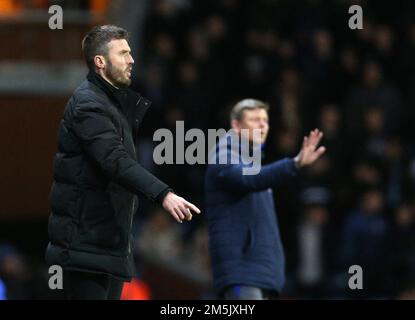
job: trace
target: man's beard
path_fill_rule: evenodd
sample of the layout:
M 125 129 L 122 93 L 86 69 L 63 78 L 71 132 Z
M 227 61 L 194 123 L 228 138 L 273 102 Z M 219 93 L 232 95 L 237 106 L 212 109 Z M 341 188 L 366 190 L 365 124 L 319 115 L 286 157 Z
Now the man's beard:
M 108 65 L 105 71 L 105 75 L 109 81 L 110 80 L 113 84 L 113 85 L 119 88 L 122 87 L 127 87 L 131 85 L 131 79 L 126 77 L 125 75 L 126 69 L 125 71 L 118 69 L 109 61 L 108 60 Z

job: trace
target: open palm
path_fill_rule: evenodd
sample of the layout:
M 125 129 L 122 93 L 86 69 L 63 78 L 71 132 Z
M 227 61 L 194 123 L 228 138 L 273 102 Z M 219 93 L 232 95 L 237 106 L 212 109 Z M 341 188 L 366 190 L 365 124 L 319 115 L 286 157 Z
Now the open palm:
M 323 134 L 320 130 L 316 129 L 311 131 L 309 135 L 304 137 L 303 144 L 301 149 L 295 160 L 298 167 L 301 167 L 309 165 L 316 161 L 327 149 L 323 146 L 318 147 L 319 141 L 320 143 L 322 136 L 323 138 Z

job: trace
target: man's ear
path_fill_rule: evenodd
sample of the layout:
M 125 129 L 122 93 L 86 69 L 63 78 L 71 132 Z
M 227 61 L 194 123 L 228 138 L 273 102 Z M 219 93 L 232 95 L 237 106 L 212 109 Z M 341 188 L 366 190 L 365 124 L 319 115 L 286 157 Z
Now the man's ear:
M 95 66 L 99 69 L 104 69 L 106 65 L 106 62 L 104 56 L 100 55 L 96 55 L 94 58 L 94 62 Z

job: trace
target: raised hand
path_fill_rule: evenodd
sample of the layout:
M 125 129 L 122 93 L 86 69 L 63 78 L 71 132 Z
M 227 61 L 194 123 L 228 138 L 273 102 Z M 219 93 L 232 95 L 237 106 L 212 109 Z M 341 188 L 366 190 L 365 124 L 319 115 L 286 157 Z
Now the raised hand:
M 316 161 L 327 149 L 323 146 L 318 147 L 319 141 L 320 143 L 322 136 L 323 138 L 323 133 L 317 129 L 311 131 L 309 135 L 304 137 L 303 144 L 301 149 L 299 153 L 294 159 L 295 163 L 296 163 L 297 167 L 301 167 L 309 165 Z
M 162 204 L 163 208 L 173 216 L 177 221 L 181 223 L 185 218 L 188 222 L 192 219 L 192 215 L 191 210 L 199 214 L 200 214 L 200 210 L 194 205 L 183 198 L 171 192 L 169 192 L 165 197 Z

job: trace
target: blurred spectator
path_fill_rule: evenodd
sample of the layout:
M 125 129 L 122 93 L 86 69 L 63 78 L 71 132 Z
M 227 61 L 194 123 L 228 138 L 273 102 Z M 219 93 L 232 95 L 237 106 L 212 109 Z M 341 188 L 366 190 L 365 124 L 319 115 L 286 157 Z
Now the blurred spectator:
M 328 150 L 331 150 L 326 155 L 335 169 L 331 170 L 331 173 L 336 175 L 336 180 L 341 181 L 346 181 L 345 172 L 349 164 L 350 156 L 347 151 L 350 146 L 346 137 L 343 119 L 343 114 L 338 106 L 334 104 L 326 104 L 321 107 L 318 117 L 318 126 L 324 133 L 325 144 Z
M 297 269 L 298 285 L 297 291 L 301 298 L 316 299 L 325 297 L 327 282 L 332 271 L 332 265 L 334 253 L 334 240 L 332 227 L 330 225 L 330 219 L 327 207 L 324 205 L 325 199 L 314 199 L 315 203 L 306 204 L 303 211 L 303 217 L 298 226 L 298 265 Z
M 364 117 L 366 144 L 365 148 L 362 152 L 371 156 L 380 158 L 384 154 L 385 150 L 386 141 L 385 140 L 385 116 L 384 112 L 381 108 L 375 107 L 371 107 L 365 112 Z
M 405 160 L 403 154 L 401 142 L 396 138 L 386 140 L 384 159 L 384 169 L 387 173 L 388 179 L 386 186 L 386 199 L 388 207 L 395 208 L 399 206 L 399 204 L 403 202 L 405 195 L 403 183 L 404 169 Z
M 389 241 L 390 247 L 390 253 L 388 256 L 388 262 L 390 270 L 390 273 L 387 279 L 389 279 L 390 291 L 393 295 L 401 294 L 409 286 L 414 285 L 415 275 L 415 258 L 413 253 L 415 252 L 415 223 L 414 208 L 407 204 L 403 204 L 395 210 L 394 215 L 393 227 L 391 231 L 391 237 Z
M 30 299 L 32 298 L 31 283 L 31 271 L 24 258 L 12 245 L 5 244 L 0 246 L 0 278 L 4 283 L 6 291 L 7 300 L 15 300 Z
M 339 258 L 345 271 L 352 265 L 358 265 L 362 267 L 364 274 L 364 281 L 365 293 L 370 297 L 378 297 L 386 294 L 387 273 L 386 270 L 388 258 L 388 235 L 391 226 L 385 216 L 384 199 L 382 192 L 376 189 L 372 189 L 363 193 L 360 206 L 351 212 L 345 222 L 342 236 L 340 253 Z
M 316 106 L 332 101 L 335 97 L 332 95 L 334 91 L 334 70 L 333 42 L 331 32 L 325 29 L 317 29 L 312 36 L 311 53 L 306 57 L 305 66 L 306 75 L 312 87 L 312 103 Z
M 382 66 L 378 62 L 372 61 L 368 61 L 363 67 L 362 83 L 351 89 L 349 95 L 346 99 L 346 103 L 348 114 L 347 120 L 349 124 L 349 134 L 354 137 L 354 141 L 358 141 L 364 129 L 363 119 L 359 118 L 359 114 L 371 107 L 376 107 L 378 111 L 383 110 L 384 115 L 388 120 L 387 125 L 384 129 L 387 134 L 393 133 L 399 128 L 401 107 L 401 103 L 399 94 L 395 87 L 385 82 Z M 370 111 L 368 116 L 371 116 Z M 371 111 L 376 111 L 372 109 Z
M 394 50 L 395 41 L 395 37 L 394 33 L 390 27 L 386 25 L 378 25 L 375 30 L 373 37 L 373 42 L 375 54 L 375 59 L 380 62 L 382 66 L 384 66 L 385 75 L 389 78 L 395 80 L 396 74 L 394 74 L 395 69 L 393 68 L 395 51 Z
M 353 85 L 358 81 L 359 77 L 360 65 L 360 61 L 357 53 L 355 48 L 351 46 L 347 46 L 339 52 L 339 59 L 337 71 L 337 85 L 335 89 L 337 101 L 344 101 L 345 98 Z
M 138 239 L 138 248 L 159 258 L 164 261 L 169 260 L 173 261 L 181 255 L 184 247 L 180 241 L 180 232 L 179 227 L 173 223 L 161 208 L 157 208 L 152 214 Z

